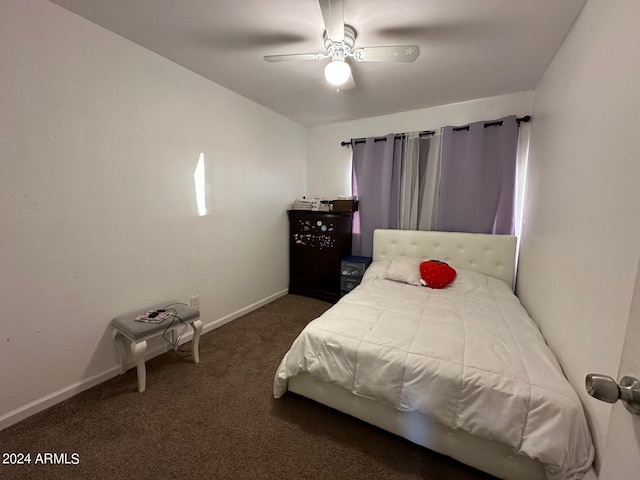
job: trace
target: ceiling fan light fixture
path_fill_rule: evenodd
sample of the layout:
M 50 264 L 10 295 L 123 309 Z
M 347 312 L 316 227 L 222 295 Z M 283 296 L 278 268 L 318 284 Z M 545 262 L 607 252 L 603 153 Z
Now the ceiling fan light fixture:
M 357 33 L 354 27 L 344 23 L 344 17 L 343 0 L 318 0 L 325 27 L 323 38 L 326 53 L 305 53 L 273 55 L 264 55 L 264 60 L 270 62 L 280 62 L 292 60 L 322 60 L 331 58 L 331 62 L 326 66 L 324 71 L 327 82 L 339 89 L 349 89 L 355 86 L 350 66 L 345 60 L 351 57 L 354 62 L 393 62 L 410 63 L 415 61 L 420 55 L 420 49 L 418 45 L 405 45 L 362 47 L 354 50 Z
M 351 70 L 348 64 L 343 60 L 335 59 L 326 66 L 324 71 L 326 80 L 331 84 L 335 86 L 340 86 L 347 82 L 351 76 Z

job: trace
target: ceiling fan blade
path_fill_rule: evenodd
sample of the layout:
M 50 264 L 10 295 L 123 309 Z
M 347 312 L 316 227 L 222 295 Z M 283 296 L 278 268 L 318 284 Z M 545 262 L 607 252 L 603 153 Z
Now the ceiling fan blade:
M 360 48 L 353 51 L 352 54 L 356 61 L 381 62 L 413 62 L 420 56 L 420 50 L 418 45 L 401 45 L 397 46 L 392 46 L 370 47 Z
M 310 60 L 321 60 L 327 57 L 328 55 L 324 53 L 305 53 L 301 54 L 296 54 L 274 55 L 267 55 L 263 57 L 265 61 L 272 63 L 279 62 L 289 61 Z
M 344 17 L 343 0 L 318 0 L 321 9 L 327 35 L 330 40 L 334 42 L 342 42 L 344 39 Z

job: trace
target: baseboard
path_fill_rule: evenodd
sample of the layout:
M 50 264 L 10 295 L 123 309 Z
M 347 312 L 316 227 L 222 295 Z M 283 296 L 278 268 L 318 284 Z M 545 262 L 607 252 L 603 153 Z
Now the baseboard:
M 204 324 L 202 333 L 206 333 L 242 316 L 263 306 L 283 296 L 287 295 L 289 289 L 285 289 L 261 300 L 219 319 L 207 324 Z
M 18 408 L 0 417 L 0 431 L 78 394 L 116 376 L 120 373 L 120 366 L 117 365 L 101 373 L 83 379 L 70 385 Z M 269 303 L 287 294 L 289 290 L 285 289 L 239 310 L 209 323 L 203 318 L 203 334 L 213 330 Z M 145 361 L 169 351 L 171 347 L 165 343 L 146 352 Z M 191 329 L 181 337 L 180 344 L 191 340 L 193 333 Z M 133 368 L 134 364 L 131 360 L 127 368 Z

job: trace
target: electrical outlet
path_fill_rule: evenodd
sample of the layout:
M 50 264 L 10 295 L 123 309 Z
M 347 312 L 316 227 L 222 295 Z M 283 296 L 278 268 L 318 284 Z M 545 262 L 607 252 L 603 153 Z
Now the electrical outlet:
M 190 304 L 191 308 L 198 309 L 200 308 L 200 300 L 199 295 L 195 295 L 190 298 Z

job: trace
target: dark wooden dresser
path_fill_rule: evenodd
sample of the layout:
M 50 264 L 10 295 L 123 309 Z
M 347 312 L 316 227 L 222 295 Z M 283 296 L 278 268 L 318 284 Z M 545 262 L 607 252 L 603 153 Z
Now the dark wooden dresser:
M 290 272 L 289 293 L 307 296 L 336 303 L 340 296 L 340 268 L 341 258 L 351 255 L 352 233 L 352 212 L 331 212 L 296 210 L 288 210 L 290 230 L 289 234 L 290 256 Z

